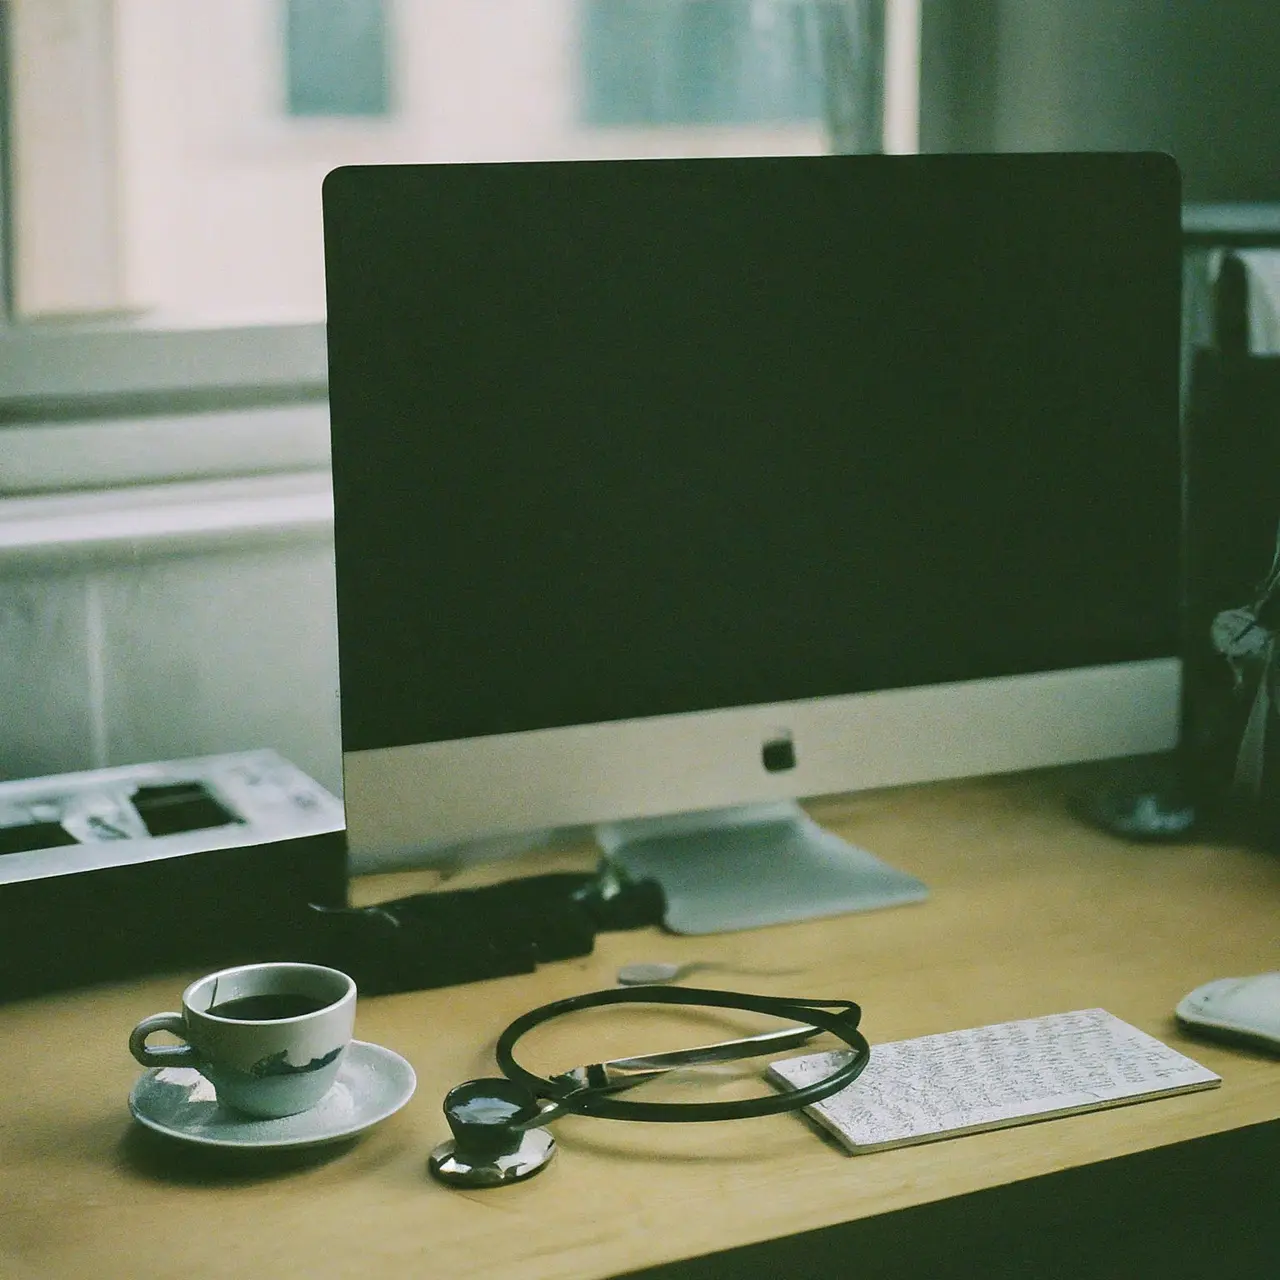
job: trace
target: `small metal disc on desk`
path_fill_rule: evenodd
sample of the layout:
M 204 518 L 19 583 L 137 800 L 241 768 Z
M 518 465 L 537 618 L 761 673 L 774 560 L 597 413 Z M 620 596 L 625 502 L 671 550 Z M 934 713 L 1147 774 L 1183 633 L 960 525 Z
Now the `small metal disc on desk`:
M 525 1132 L 516 1151 L 490 1158 L 480 1157 L 473 1162 L 457 1155 L 457 1142 L 451 1139 L 437 1146 L 430 1155 L 428 1166 L 434 1176 L 447 1184 L 460 1187 L 480 1188 L 505 1185 L 531 1177 L 547 1166 L 556 1151 L 556 1144 L 550 1130 L 535 1128 Z
M 673 963 L 653 962 L 634 962 L 622 966 L 617 973 L 617 983 L 627 986 L 661 984 L 672 982 L 682 976 L 682 966 Z

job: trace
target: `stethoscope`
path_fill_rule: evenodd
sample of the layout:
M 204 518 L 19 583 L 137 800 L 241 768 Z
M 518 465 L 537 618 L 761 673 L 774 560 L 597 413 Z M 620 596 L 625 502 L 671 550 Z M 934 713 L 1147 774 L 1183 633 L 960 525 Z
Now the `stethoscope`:
M 652 986 L 635 986 L 591 992 L 543 1005 L 514 1020 L 498 1038 L 494 1056 L 502 1076 L 465 1081 L 449 1091 L 442 1106 L 453 1136 L 432 1151 L 428 1167 L 439 1180 L 454 1186 L 476 1188 L 505 1185 L 526 1179 L 545 1168 L 556 1151 L 555 1139 L 543 1125 L 567 1113 L 617 1120 L 660 1122 L 703 1122 L 751 1118 L 793 1111 L 830 1097 L 855 1081 L 870 1060 L 870 1047 L 858 1028 L 862 1010 L 852 1001 L 773 997 L 714 990 Z M 776 1016 L 802 1025 L 690 1049 L 598 1062 L 542 1078 L 518 1064 L 513 1050 L 522 1036 L 550 1019 L 589 1008 L 630 1003 L 689 1005 L 736 1009 Z M 763 1055 L 801 1045 L 825 1031 L 834 1034 L 852 1050 L 851 1056 L 827 1078 L 781 1094 L 728 1102 L 664 1103 L 627 1101 L 614 1095 L 676 1069 Z

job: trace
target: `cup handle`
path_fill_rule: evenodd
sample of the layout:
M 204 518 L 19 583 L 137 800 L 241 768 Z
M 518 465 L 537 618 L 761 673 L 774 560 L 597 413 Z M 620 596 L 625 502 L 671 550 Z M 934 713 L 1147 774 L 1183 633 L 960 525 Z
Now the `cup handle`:
M 182 1014 L 174 1012 L 163 1012 L 145 1018 L 136 1025 L 129 1037 L 129 1049 L 133 1057 L 143 1066 L 187 1066 L 194 1067 L 198 1065 L 198 1054 L 195 1048 L 189 1044 L 151 1047 L 145 1043 L 149 1035 L 158 1031 L 165 1031 L 180 1036 L 185 1036 L 185 1024 Z

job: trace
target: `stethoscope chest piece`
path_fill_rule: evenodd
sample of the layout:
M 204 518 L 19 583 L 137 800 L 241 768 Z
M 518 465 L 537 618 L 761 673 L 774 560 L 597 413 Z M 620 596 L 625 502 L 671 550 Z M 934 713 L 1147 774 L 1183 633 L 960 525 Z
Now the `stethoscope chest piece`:
M 544 1124 L 565 1114 L 647 1122 L 717 1121 L 775 1115 L 823 1100 L 851 1085 L 868 1063 L 871 1051 L 858 1026 L 862 1010 L 848 1000 L 788 999 L 731 992 L 659 986 L 623 987 L 558 1000 L 516 1018 L 499 1036 L 494 1053 L 503 1076 L 467 1081 L 447 1093 L 443 1108 L 453 1137 L 432 1151 L 428 1169 L 438 1180 L 458 1188 L 506 1186 L 534 1175 L 549 1164 L 557 1146 Z M 519 1065 L 513 1048 L 523 1035 L 552 1018 L 586 1009 L 633 1003 L 692 1005 L 743 1010 L 784 1018 L 798 1024 L 781 1030 L 678 1051 L 621 1058 L 576 1067 L 545 1079 Z M 814 1082 L 784 1093 L 740 1100 L 691 1103 L 630 1101 L 613 1096 L 676 1068 L 733 1061 L 807 1043 L 822 1030 L 838 1036 L 851 1050 L 831 1073 Z
M 452 1186 L 478 1188 L 505 1185 L 526 1179 L 541 1171 L 551 1161 L 556 1149 L 555 1139 L 548 1129 L 532 1129 L 524 1132 L 516 1149 L 493 1157 L 479 1156 L 463 1148 L 460 1152 L 457 1140 L 448 1140 L 438 1145 L 429 1156 L 429 1170 L 436 1178 Z
M 443 1108 L 453 1136 L 432 1150 L 428 1163 L 429 1171 L 439 1180 L 453 1186 L 479 1188 L 507 1185 L 531 1177 L 545 1168 L 555 1154 L 556 1142 L 547 1128 L 529 1127 L 541 1114 L 537 1101 L 522 1087 L 506 1078 L 489 1078 L 469 1081 L 454 1088 L 446 1097 Z

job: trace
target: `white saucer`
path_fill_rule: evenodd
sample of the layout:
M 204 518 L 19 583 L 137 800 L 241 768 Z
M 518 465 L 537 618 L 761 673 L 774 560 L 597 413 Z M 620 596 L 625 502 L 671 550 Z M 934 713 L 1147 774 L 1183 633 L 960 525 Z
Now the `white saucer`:
M 274 1150 L 314 1146 L 351 1137 L 384 1120 L 406 1104 L 416 1088 L 416 1076 L 410 1064 L 393 1051 L 375 1044 L 351 1040 L 334 1085 L 316 1106 L 301 1114 L 275 1119 L 254 1119 L 218 1106 L 213 1086 L 194 1069 L 169 1067 L 148 1069 L 136 1082 L 130 1094 L 129 1105 L 133 1117 L 144 1126 L 167 1136 L 206 1147 Z

